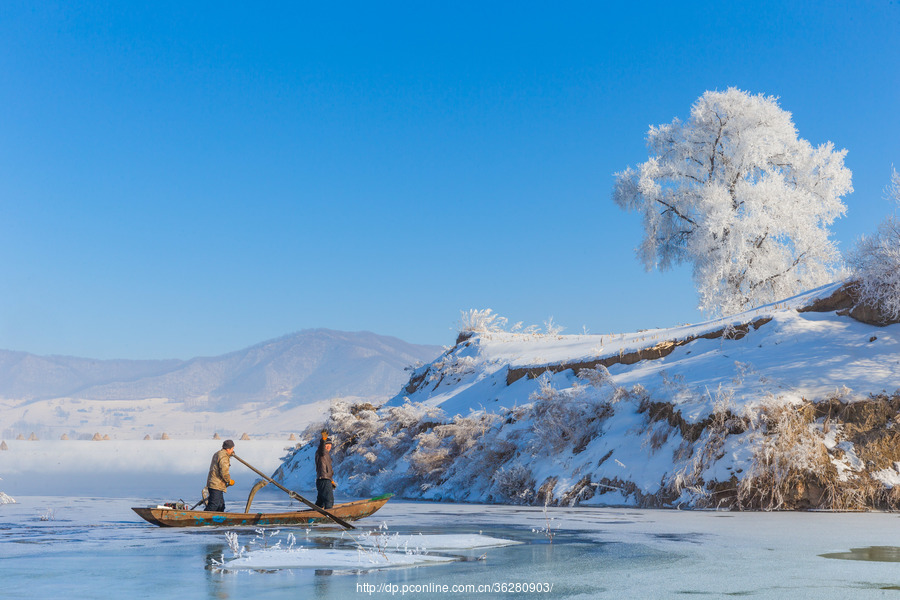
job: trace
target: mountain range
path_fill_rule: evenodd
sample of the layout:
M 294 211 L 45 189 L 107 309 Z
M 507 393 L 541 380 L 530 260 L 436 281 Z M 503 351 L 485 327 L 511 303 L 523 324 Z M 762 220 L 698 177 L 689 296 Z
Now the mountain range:
M 103 406 L 140 406 L 139 401 L 163 399 L 185 411 L 218 413 L 239 410 L 248 405 L 278 407 L 282 411 L 339 397 L 379 403 L 395 395 L 408 378 L 407 367 L 433 360 L 442 351 L 441 347 L 410 344 L 399 339 L 367 332 L 347 332 L 311 328 L 216 357 L 200 357 L 187 360 L 99 360 L 62 356 L 40 356 L 28 353 L 0 350 L 0 404 L 5 405 L 0 422 L 0 430 L 12 426 L 8 419 L 22 418 L 24 413 L 5 409 L 32 407 L 32 413 L 45 413 L 37 405 L 60 404 L 61 400 L 80 403 L 79 412 L 83 412 L 85 403 L 99 403 Z

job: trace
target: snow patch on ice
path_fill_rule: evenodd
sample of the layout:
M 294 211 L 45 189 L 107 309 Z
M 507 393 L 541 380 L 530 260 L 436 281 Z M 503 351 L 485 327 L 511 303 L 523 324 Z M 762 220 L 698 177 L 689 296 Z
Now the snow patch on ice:
M 434 550 L 449 550 L 472 549 L 513 545 L 521 543 L 516 541 L 496 538 L 479 534 L 453 535 L 424 534 L 406 535 L 396 533 L 392 535 L 374 535 L 362 537 L 357 540 L 362 545 L 403 551 L 404 552 L 418 548 Z
M 225 571 L 303 568 L 351 569 L 378 569 L 447 563 L 460 560 L 460 557 L 432 554 L 433 550 L 454 551 L 471 550 L 518 544 L 520 542 L 476 534 L 387 534 L 380 527 L 378 531 L 369 531 L 355 535 L 342 531 L 334 542 L 337 547 L 327 548 L 295 547 L 296 537 L 289 533 L 286 547 L 279 542 L 274 545 L 250 550 L 240 544 L 237 533 L 231 532 L 225 534 L 234 557 L 229 560 L 215 561 L 215 567 Z M 263 530 L 258 530 L 258 537 L 249 544 L 269 543 L 274 532 L 268 534 Z
M 460 559 L 453 557 L 419 554 L 410 554 L 394 552 L 379 552 L 370 550 L 332 549 L 309 549 L 305 548 L 293 549 L 270 548 L 252 551 L 241 557 L 226 561 L 218 568 L 230 571 L 245 570 L 307 568 L 334 569 L 363 569 L 404 567 L 453 562 Z

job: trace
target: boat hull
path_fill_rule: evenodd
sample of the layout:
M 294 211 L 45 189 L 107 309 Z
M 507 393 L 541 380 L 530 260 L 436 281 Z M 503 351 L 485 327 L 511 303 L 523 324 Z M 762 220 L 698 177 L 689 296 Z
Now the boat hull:
M 334 523 L 329 518 L 314 510 L 307 510 L 278 513 L 239 513 L 183 510 L 153 507 L 145 508 L 136 507 L 131 509 L 148 522 L 163 527 L 196 527 L 213 526 L 226 527 L 275 525 L 284 526 L 323 523 Z M 346 521 L 353 521 L 369 516 L 378 510 L 393 496 L 389 494 L 370 499 L 338 504 L 329 509 L 330 513 Z

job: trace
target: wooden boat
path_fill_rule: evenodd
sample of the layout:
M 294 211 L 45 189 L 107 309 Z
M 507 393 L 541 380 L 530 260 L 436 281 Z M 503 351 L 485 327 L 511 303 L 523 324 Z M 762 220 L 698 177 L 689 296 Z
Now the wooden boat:
M 182 510 L 157 506 L 145 508 L 131 508 L 146 521 L 159 526 L 172 527 L 220 526 L 299 525 L 322 523 L 333 523 L 330 519 L 317 511 L 309 509 L 282 513 L 241 513 Z M 379 510 L 393 495 L 387 494 L 370 499 L 338 504 L 329 509 L 330 513 L 346 521 L 354 521 L 368 516 Z

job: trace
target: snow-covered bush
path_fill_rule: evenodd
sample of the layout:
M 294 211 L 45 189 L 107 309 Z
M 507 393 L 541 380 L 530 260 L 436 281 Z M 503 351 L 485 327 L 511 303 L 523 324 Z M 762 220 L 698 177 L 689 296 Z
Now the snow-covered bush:
M 418 445 L 416 449 L 409 457 L 411 470 L 424 480 L 425 484 L 435 484 L 445 479 L 445 473 L 453 462 L 458 460 L 465 462 L 462 458 L 474 448 L 476 444 L 499 420 L 499 416 L 493 413 L 482 413 L 463 417 L 457 415 L 449 423 L 436 426 L 428 432 L 420 434 L 417 439 Z M 482 463 L 477 457 L 473 457 L 473 464 Z
M 890 216 L 879 225 L 877 233 L 869 237 L 862 237 L 848 257 L 848 262 L 852 269 L 856 282 L 855 290 L 860 301 L 878 309 L 886 319 L 893 321 L 900 320 L 900 219 Z M 894 170 L 889 196 L 900 205 L 900 174 Z
M 489 308 L 487 309 L 471 309 L 467 311 L 460 311 L 460 317 L 456 325 L 457 331 L 461 334 L 472 332 L 471 333 L 499 332 L 504 331 L 509 320 L 495 313 Z
M 682 263 L 691 263 L 702 310 L 712 314 L 728 314 L 775 301 L 833 281 L 840 261 L 836 246 L 829 239 L 829 225 L 847 210 L 840 197 L 852 191 L 850 171 L 844 165 L 845 151 L 836 151 L 831 142 L 815 147 L 798 135 L 790 113 L 780 108 L 776 99 L 731 88 L 724 92 L 708 91 L 694 103 L 689 119 L 651 127 L 646 137 L 650 151 L 649 161 L 616 174 L 613 199 L 622 209 L 642 212 L 645 236 L 637 253 L 647 269 L 668 269 Z
M 457 344 L 476 333 L 498 333 L 502 332 L 517 333 L 528 335 L 540 335 L 540 328 L 537 324 L 524 327 L 521 321 L 508 327 L 508 319 L 498 315 L 490 309 L 471 309 L 467 311 L 460 311 L 461 315 L 456 324 L 458 333 Z M 566 328 L 554 322 L 552 315 L 544 324 L 546 332 L 542 335 L 557 336 Z
M 515 504 L 531 504 L 534 498 L 536 481 L 530 469 L 520 464 L 516 464 L 509 467 L 502 467 L 494 472 L 492 479 L 496 490 L 503 499 Z
M 552 337 L 560 335 L 565 329 L 565 327 L 553 322 L 553 317 L 551 316 L 548 320 L 544 322 L 546 334 L 547 335 Z
M 398 459 L 406 454 L 416 445 L 419 434 L 442 422 L 447 417 L 441 410 L 423 405 L 406 402 L 402 405 L 376 411 L 371 409 L 359 410 L 343 401 L 337 401 L 332 403 L 329 417 L 324 426 L 337 441 L 332 453 L 335 464 L 340 464 L 342 471 L 352 475 L 351 490 L 355 485 L 358 492 L 365 493 L 369 491 L 365 485 L 367 480 L 384 469 L 390 469 Z M 322 425 L 312 425 L 309 430 L 316 431 L 321 429 Z
M 538 378 L 538 390 L 532 393 L 529 399 L 532 403 L 529 417 L 532 422 L 536 437 L 533 443 L 533 451 L 538 452 L 558 452 L 566 448 L 578 451 L 583 448 L 595 437 L 599 434 L 603 421 L 612 415 L 613 388 L 604 381 L 599 388 L 589 384 L 575 383 L 572 387 L 562 390 L 555 389 L 549 371 Z M 597 375 L 587 375 L 587 379 L 602 379 L 602 374 Z

